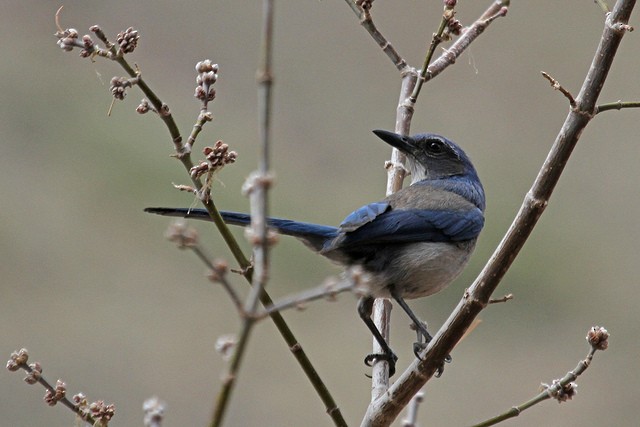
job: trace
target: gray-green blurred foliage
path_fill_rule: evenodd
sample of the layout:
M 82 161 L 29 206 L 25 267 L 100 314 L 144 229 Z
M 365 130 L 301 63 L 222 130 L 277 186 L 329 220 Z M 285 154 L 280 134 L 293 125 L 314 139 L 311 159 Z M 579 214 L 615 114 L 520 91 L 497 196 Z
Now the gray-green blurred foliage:
M 100 59 L 93 63 L 55 46 L 54 1 L 10 0 L 0 4 L 0 151 L 0 289 L 0 351 L 7 358 L 12 350 L 27 347 L 51 381 L 63 377 L 71 391 L 117 404 L 113 426 L 142 425 L 142 401 L 155 394 L 168 403 L 166 425 L 206 425 L 225 365 L 213 348 L 217 336 L 238 330 L 239 321 L 224 292 L 204 278 L 204 266 L 190 253 L 178 251 L 161 236 L 169 221 L 142 213 L 144 206 L 190 206 L 194 197 L 174 190 L 171 183 L 187 183 L 187 176 L 174 159 L 166 128 L 152 115 L 140 116 L 133 112 L 142 96 L 134 88 L 108 118 L 110 77 L 123 74 L 114 64 Z M 568 404 L 542 403 L 505 426 L 634 425 L 637 421 L 639 333 L 638 252 L 640 111 L 629 110 L 599 115 L 587 128 L 546 211 L 497 293 L 515 293 L 515 300 L 483 311 L 481 324 L 455 350 L 442 378 L 429 382 L 421 412 L 423 426 L 464 425 L 487 418 L 536 394 L 540 383 L 560 377 L 587 354 L 586 333 L 590 325 L 603 325 L 611 332 L 610 349 L 600 354 L 579 382 L 578 396 Z M 502 237 L 544 159 L 569 107 L 539 74 L 543 69 L 577 94 L 601 33 L 604 15 L 592 1 L 513 1 L 507 17 L 497 20 L 448 71 L 424 87 L 413 121 L 413 130 L 443 133 L 462 145 L 475 162 L 488 194 L 487 224 L 471 264 L 459 280 L 440 295 L 410 303 L 434 330 L 442 323 Z M 390 152 L 369 130 L 393 127 L 400 81 L 397 72 L 341 0 L 276 2 L 273 164 L 278 183 L 272 191 L 272 214 L 334 225 L 362 203 L 383 197 L 386 176 L 383 165 Z M 213 122 L 207 125 L 196 147 L 222 139 L 240 154 L 238 162 L 222 171 L 214 191 L 219 208 L 245 211 L 248 202 L 239 192 L 244 179 L 255 167 L 257 133 L 255 73 L 258 55 L 261 2 L 229 1 L 65 1 L 61 24 L 87 34 L 89 25 L 98 24 L 111 36 L 133 25 L 142 36 L 132 60 L 173 112 L 184 134 L 189 132 L 200 107 L 193 96 L 196 62 L 207 57 L 220 64 Z M 227 425 L 332 425 L 317 397 L 270 322 L 256 328 L 227 418 Z M 354 296 L 342 295 L 337 303 L 315 302 L 304 311 L 284 314 L 351 424 L 358 424 L 368 402 L 370 386 L 362 360 L 372 342 L 356 313 Z M 373 14 L 381 30 L 410 63 L 418 67 L 440 16 L 441 1 L 403 1 L 375 1 Z M 20 374 L 0 373 L 0 426 L 72 425 L 72 414 L 63 407 L 49 408 L 42 402 L 43 388 L 22 383 Z M 274 251 L 270 291 L 275 298 L 316 284 L 338 269 L 284 237 Z M 640 100 L 638 34 L 626 35 L 600 101 Z M 396 316 L 391 335 L 403 368 L 412 358 L 412 335 L 403 316 Z M 198 224 L 203 242 L 215 257 L 231 257 L 211 226 Z M 459 2 L 457 18 L 468 25 L 490 2 Z M 234 281 L 244 293 L 243 280 Z

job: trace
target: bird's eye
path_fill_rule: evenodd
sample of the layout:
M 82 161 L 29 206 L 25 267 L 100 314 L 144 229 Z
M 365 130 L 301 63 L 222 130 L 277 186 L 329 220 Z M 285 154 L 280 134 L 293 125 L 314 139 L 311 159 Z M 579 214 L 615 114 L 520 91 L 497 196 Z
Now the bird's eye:
M 433 140 L 428 143 L 428 150 L 432 153 L 436 154 L 441 152 L 443 151 L 443 147 L 440 141 Z

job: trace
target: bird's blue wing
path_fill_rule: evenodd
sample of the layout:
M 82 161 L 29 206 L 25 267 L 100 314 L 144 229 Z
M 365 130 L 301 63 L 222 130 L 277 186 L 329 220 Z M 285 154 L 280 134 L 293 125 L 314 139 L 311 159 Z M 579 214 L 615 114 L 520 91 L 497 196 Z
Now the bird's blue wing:
M 417 242 L 456 242 L 474 239 L 478 236 L 484 224 L 484 217 L 481 210 L 475 207 L 467 210 L 402 209 L 394 210 L 388 209 L 369 221 L 363 223 L 360 227 L 348 230 L 340 229 L 344 233 L 337 246 L 344 248 L 370 245 Z
M 390 208 L 390 204 L 386 201 L 376 202 L 361 207 L 350 214 L 343 220 L 339 227 L 341 232 L 348 232 L 353 231 L 366 224 L 373 221 Z

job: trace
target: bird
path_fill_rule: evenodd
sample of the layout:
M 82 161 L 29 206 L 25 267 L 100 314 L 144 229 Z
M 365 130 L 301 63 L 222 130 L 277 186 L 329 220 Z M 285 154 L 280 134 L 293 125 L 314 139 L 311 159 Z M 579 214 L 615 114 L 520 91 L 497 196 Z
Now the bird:
M 351 213 L 336 227 L 278 218 L 267 218 L 268 225 L 281 234 L 295 237 L 315 252 L 347 268 L 357 266 L 365 271 L 370 294 L 359 298 L 358 313 L 382 349 L 381 353 L 368 354 L 364 363 L 370 367 L 378 359 L 389 363 L 389 376 L 393 376 L 398 358 L 380 332 L 371 318 L 375 298 L 390 298 L 396 301 L 412 320 L 419 337 L 412 350 L 417 357 L 432 338 L 425 323 L 415 315 L 405 300 L 426 297 L 446 288 L 464 269 L 474 249 L 479 235 L 484 225 L 485 197 L 484 188 L 470 159 L 457 144 L 443 136 L 431 133 L 422 133 L 411 136 L 403 135 L 383 130 L 373 130 L 375 135 L 404 154 L 406 158 L 404 167 L 411 175 L 411 184 L 379 201 L 362 206 Z M 146 212 L 162 215 L 211 220 L 205 209 L 169 208 L 145 208 Z M 226 224 L 244 226 L 250 225 L 251 217 L 244 213 L 220 211 Z M 451 360 L 449 355 L 443 362 Z M 442 373 L 443 363 L 438 373 Z

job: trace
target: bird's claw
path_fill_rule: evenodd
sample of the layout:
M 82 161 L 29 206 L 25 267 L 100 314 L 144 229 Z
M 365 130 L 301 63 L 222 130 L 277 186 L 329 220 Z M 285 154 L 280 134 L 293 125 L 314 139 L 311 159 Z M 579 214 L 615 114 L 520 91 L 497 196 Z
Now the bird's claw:
M 426 348 L 427 344 L 428 343 L 418 342 L 414 342 L 413 345 L 413 352 L 416 358 L 420 360 L 424 360 L 420 357 L 420 353 Z
M 389 367 L 389 377 L 392 377 L 395 373 L 395 368 L 398 357 L 392 352 L 390 353 L 375 353 L 369 354 L 365 357 L 364 362 L 366 366 L 372 367 L 375 362 L 381 360 L 387 362 Z
M 424 360 L 420 357 L 420 353 L 427 347 L 427 345 L 430 340 L 425 342 L 419 341 L 413 343 L 413 352 L 417 359 Z M 435 376 L 438 378 L 441 376 L 444 370 L 444 363 L 451 363 L 452 359 L 451 355 L 447 355 L 444 359 L 442 363 L 435 372 Z M 417 335 L 420 337 L 422 334 Z

